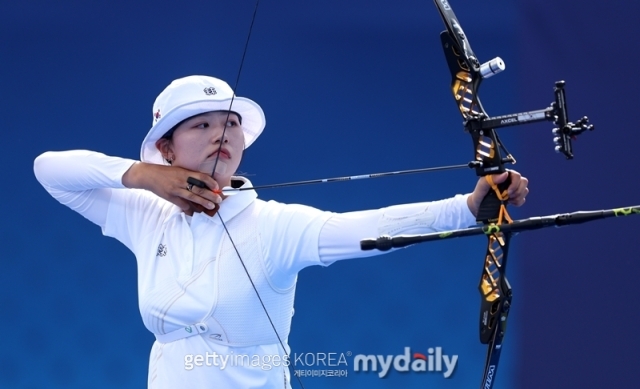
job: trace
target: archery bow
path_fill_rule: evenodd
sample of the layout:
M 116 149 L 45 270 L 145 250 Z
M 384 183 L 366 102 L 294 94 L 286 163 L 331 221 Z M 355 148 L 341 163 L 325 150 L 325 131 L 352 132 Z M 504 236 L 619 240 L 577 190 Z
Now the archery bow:
M 506 210 L 508 181 L 495 185 L 490 175 L 505 172 L 505 163 L 515 163 L 515 159 L 507 150 L 497 135 L 496 128 L 523 124 L 546 120 L 554 122 L 557 126 L 553 131 L 556 151 L 564 154 L 567 159 L 573 159 L 572 140 L 585 131 L 594 129 L 585 116 L 574 123 L 569 122 L 563 81 L 555 82 L 555 100 L 549 108 L 489 118 L 481 103 L 478 94 L 481 81 L 505 70 L 504 62 L 498 57 L 482 65 L 471 48 L 467 37 L 447 0 L 434 0 L 447 29 L 440 34 L 446 60 L 452 77 L 451 88 L 455 101 L 464 120 L 464 129 L 471 135 L 474 148 L 477 175 L 485 177 L 492 188 L 482 201 L 476 219 L 486 226 L 478 229 L 489 237 L 479 285 L 481 296 L 480 323 L 480 339 L 482 344 L 488 344 L 488 348 L 481 388 L 491 389 L 494 384 L 512 298 L 512 291 L 506 277 L 506 267 L 510 238 L 516 227 L 506 228 L 513 223 Z M 389 249 L 393 243 L 390 237 L 381 237 L 379 247 L 366 240 L 361 243 L 363 249 L 380 248 Z M 629 208 L 631 212 L 638 213 L 638 208 Z M 437 234 L 439 238 L 453 234 Z
M 506 209 L 508 180 L 499 185 L 494 184 L 490 175 L 505 172 L 505 163 L 515 163 L 515 159 L 506 149 L 496 133 L 496 128 L 547 120 L 553 121 L 558 127 L 553 130 L 557 153 L 561 152 L 569 159 L 573 158 L 571 139 L 588 130 L 593 130 L 586 116 L 574 123 L 569 122 L 565 97 L 563 80 L 555 84 L 555 102 L 546 109 L 491 118 L 485 111 L 478 96 L 481 81 L 502 71 L 505 67 L 503 61 L 498 57 L 482 65 L 471 48 L 469 41 L 447 0 L 434 0 L 447 30 L 440 34 L 445 56 L 452 78 L 451 87 L 455 101 L 464 120 L 464 128 L 472 137 L 476 161 L 482 162 L 476 169 L 477 176 L 485 176 L 492 188 L 481 203 L 476 220 L 485 224 L 500 224 L 512 222 Z M 506 276 L 506 269 L 511 232 L 491 228 L 488 238 L 488 244 L 479 285 L 481 297 L 480 318 L 480 341 L 488 347 L 481 388 L 491 389 L 494 384 L 512 298 L 512 291 Z M 503 159 L 502 150 L 506 154 Z

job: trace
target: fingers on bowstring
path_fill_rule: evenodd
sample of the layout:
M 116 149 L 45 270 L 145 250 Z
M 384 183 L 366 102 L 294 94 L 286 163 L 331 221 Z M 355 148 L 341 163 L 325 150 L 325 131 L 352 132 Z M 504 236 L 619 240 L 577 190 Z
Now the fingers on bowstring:
M 193 203 L 198 204 L 207 209 L 215 209 L 215 202 L 214 204 L 215 197 L 220 197 L 209 190 L 208 189 L 199 187 L 191 184 L 187 184 L 183 198 Z
M 194 188 L 196 186 L 203 189 L 203 190 L 196 192 L 203 195 L 216 203 L 220 203 L 222 199 L 215 191 L 219 191 L 219 186 L 217 182 L 210 176 L 201 173 L 197 173 L 187 178 L 187 182 L 194 184 Z M 208 196 L 208 194 L 215 194 L 212 196 Z
M 202 173 L 197 173 L 193 172 L 187 179 L 188 181 L 191 180 L 199 187 L 203 187 L 203 184 L 207 188 L 211 190 L 219 189 L 219 186 L 212 176 Z

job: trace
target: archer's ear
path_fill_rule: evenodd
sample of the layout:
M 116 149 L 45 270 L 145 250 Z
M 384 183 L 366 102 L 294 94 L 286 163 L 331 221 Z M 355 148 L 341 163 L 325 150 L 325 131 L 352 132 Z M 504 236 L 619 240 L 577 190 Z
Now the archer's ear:
M 161 138 L 156 141 L 156 148 L 162 153 L 162 157 L 166 159 L 169 155 L 173 153 L 173 150 L 171 150 L 171 146 L 169 141 L 170 140 L 165 138 Z
M 160 138 L 162 139 L 157 140 L 155 144 L 156 148 L 160 151 L 162 155 L 165 160 L 171 160 L 174 154 L 172 149 L 172 145 L 170 140 L 165 138 Z

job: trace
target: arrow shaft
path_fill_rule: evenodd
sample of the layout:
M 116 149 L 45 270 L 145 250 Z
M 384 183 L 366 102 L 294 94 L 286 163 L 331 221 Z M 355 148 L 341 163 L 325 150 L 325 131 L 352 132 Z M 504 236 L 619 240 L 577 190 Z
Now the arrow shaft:
M 472 168 L 476 166 L 471 162 L 467 164 L 452 165 L 436 167 L 415 169 L 388 172 L 359 175 L 307 180 L 284 183 L 264 185 L 242 188 L 223 188 L 222 193 L 225 194 L 231 194 L 238 191 L 264 189 L 286 187 L 335 182 L 344 181 L 349 181 L 373 178 L 377 178 L 401 175 L 434 172 L 439 171 L 454 170 L 466 168 Z

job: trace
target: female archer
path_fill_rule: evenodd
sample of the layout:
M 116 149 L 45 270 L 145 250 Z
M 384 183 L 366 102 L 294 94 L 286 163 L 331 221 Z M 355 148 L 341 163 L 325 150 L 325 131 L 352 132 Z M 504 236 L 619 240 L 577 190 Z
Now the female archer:
M 204 76 L 190 76 L 173 81 L 157 98 L 153 107 L 153 125 L 142 142 L 140 162 L 84 150 L 43 153 L 34 162 L 36 178 L 53 197 L 101 227 L 104 234 L 118 239 L 136 255 L 138 270 L 139 307 L 145 327 L 157 337 L 149 358 L 148 388 L 289 388 L 288 345 L 297 275 L 301 269 L 314 265 L 327 266 L 338 260 L 375 255 L 360 250 L 359 240 L 370 236 L 425 233 L 462 228 L 473 224 L 481 201 L 490 188 L 484 179 L 479 180 L 472 193 L 438 201 L 391 206 L 381 209 L 342 213 L 325 212 L 312 207 L 259 200 L 254 190 L 244 190 L 228 196 L 223 188 L 252 188 L 248 179 L 234 175 L 241 161 L 244 149 L 253 143 L 265 127 L 264 113 L 258 104 L 246 98 L 234 97 L 232 89 L 222 80 Z M 495 177 L 494 183 L 501 183 L 510 175 L 510 204 L 522 205 L 528 192 L 527 179 L 513 171 Z

